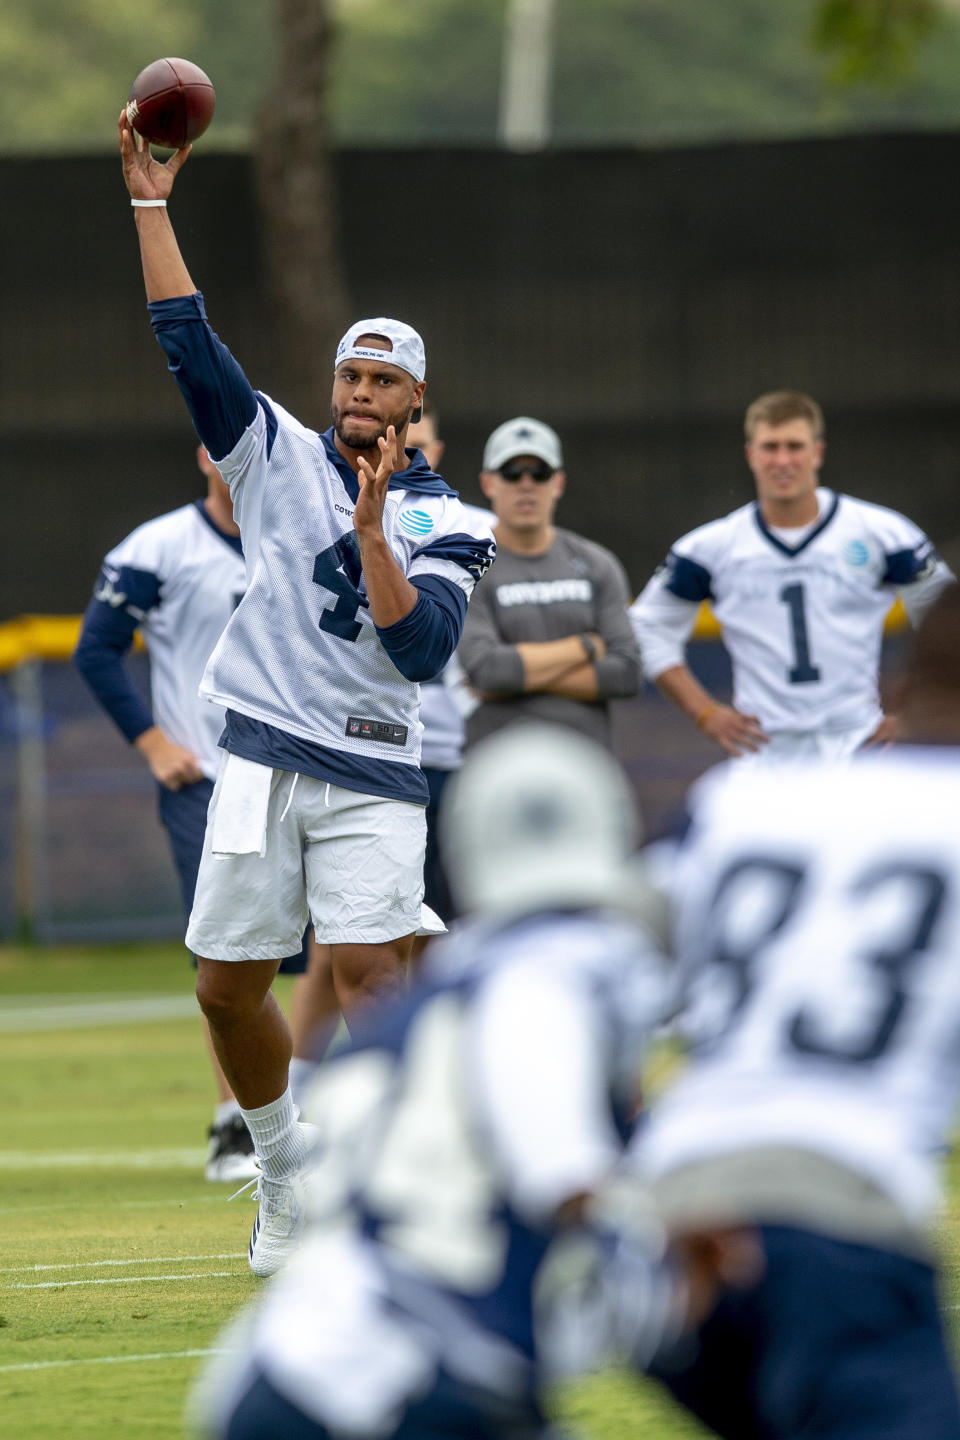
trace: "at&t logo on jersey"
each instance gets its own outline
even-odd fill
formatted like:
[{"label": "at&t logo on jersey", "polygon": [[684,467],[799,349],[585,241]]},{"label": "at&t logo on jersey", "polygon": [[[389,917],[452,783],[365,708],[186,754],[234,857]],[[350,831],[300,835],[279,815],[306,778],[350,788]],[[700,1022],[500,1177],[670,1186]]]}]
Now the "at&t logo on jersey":
[{"label": "at&t logo on jersey", "polygon": [[867,544],[859,539],[852,539],[843,547],[843,557],[847,564],[854,567],[862,567],[868,564],[870,560],[870,550]]},{"label": "at&t logo on jersey", "polygon": [[414,538],[422,538],[429,534],[434,528],[434,519],[426,510],[412,508],[401,509],[398,519],[401,528]]}]

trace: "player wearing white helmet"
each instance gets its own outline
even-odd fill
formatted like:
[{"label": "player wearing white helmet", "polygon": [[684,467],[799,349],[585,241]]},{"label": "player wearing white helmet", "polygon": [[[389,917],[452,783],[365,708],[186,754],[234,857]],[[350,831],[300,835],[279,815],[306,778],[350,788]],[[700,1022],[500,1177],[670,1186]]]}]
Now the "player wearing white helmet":
[{"label": "player wearing white helmet", "polygon": [[[634,843],[634,813],[623,773],[593,741],[543,725],[516,728],[480,743],[450,783],[441,817],[455,896],[471,918],[462,929],[431,947],[423,977],[410,994],[323,1068],[307,1112],[319,1126],[318,1149],[308,1180],[308,1219],[303,1244],[259,1304],[222,1343],[236,1352],[208,1382],[207,1429],[231,1440],[256,1440],[444,1436],[474,1440],[545,1435],[538,1391],[545,1363],[626,1352],[641,1363],[677,1330],[687,1303],[701,1307],[710,1276],[698,1273],[678,1291],[673,1269],[661,1267],[643,1196],[617,1174],[643,1041],[662,1010],[660,961],[624,912],[634,901],[626,864]],[[619,1243],[620,1267],[606,1266]]]},{"label": "player wearing white helmet", "polygon": [[919,626],[901,705],[907,744],[847,762],[767,768],[722,766],[697,785],[690,831],[673,885],[676,942],[692,1049],[690,1064],[653,1109],[639,1149],[643,1169],[673,1236],[714,1226],[757,1226],[764,1256],[764,1275],[751,1289],[723,1297],[692,1347],[661,1372],[672,1392],[721,1437],[837,1440],[958,1440],[960,1407],[939,1311],[935,1267],[940,1159],[952,1135],[960,1078],[960,592],[955,584],[940,596]]}]

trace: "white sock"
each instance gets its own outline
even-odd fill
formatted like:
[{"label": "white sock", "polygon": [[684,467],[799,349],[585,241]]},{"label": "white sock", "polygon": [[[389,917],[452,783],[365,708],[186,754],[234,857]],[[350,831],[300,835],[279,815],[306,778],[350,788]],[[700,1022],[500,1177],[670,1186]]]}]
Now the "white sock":
[{"label": "white sock", "polygon": [[289,1075],[289,1084],[294,1104],[302,1114],[304,1110],[306,1096],[319,1067],[317,1063],[309,1059],[298,1057],[293,1057],[290,1062]]},{"label": "white sock", "polygon": [[264,1174],[272,1178],[287,1178],[302,1169],[305,1162],[305,1145],[297,1123],[298,1112],[294,1105],[289,1086],[277,1100],[265,1106],[250,1110],[241,1108],[241,1112],[253,1138],[256,1152],[260,1160]]},{"label": "white sock", "polygon": [[220,1102],[216,1105],[214,1115],[214,1125],[219,1126],[232,1119],[234,1115],[240,1114],[240,1106],[234,1097],[230,1099]]}]

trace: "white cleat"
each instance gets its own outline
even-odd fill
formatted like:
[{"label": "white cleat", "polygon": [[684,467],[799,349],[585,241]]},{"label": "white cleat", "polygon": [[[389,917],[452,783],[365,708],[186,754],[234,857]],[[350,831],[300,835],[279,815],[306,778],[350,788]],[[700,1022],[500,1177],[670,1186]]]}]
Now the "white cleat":
[{"label": "white cleat", "polygon": [[[299,1170],[281,1178],[267,1176],[258,1169],[253,1199],[258,1202],[258,1213],[252,1229],[249,1247],[249,1263],[254,1274],[265,1278],[277,1273],[296,1248],[304,1222],[304,1176],[318,1131],[315,1125],[297,1121],[296,1129],[302,1148]],[[251,1181],[235,1194],[241,1194],[255,1182]]]},{"label": "white cleat", "polygon": [[258,1201],[258,1212],[252,1228],[249,1249],[250,1268],[255,1275],[265,1278],[277,1273],[296,1249],[303,1224],[303,1186],[298,1176],[280,1180],[270,1178],[260,1173],[254,1198]]}]

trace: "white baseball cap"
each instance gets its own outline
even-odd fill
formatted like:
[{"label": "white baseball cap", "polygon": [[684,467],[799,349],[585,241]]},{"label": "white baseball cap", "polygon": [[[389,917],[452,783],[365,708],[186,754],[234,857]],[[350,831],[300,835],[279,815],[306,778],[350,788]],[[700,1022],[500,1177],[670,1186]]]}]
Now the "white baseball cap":
[{"label": "white baseball cap", "polygon": [[469,750],[463,767],[451,778],[441,806],[440,825],[453,893],[464,910],[507,917],[551,908],[625,906],[628,862],[639,838],[639,817],[625,773],[607,749],[573,730],[554,725],[526,722],[498,731]]},{"label": "white baseball cap", "polygon": [[[335,369],[344,361],[350,359],[368,359],[392,364],[406,371],[418,382],[425,379],[425,347],[421,337],[411,326],[385,316],[357,321],[349,328],[338,344],[335,361]],[[358,345],[357,340],[365,336],[382,336],[391,341],[392,349],[388,351],[373,344]]]},{"label": "white baseball cap", "polygon": [[544,461],[556,470],[562,468],[563,460],[561,442],[555,431],[544,423],[530,417],[520,416],[505,422],[495,429],[487,439],[483,452],[482,469],[486,471],[496,471],[509,460],[522,455],[532,455]]}]

